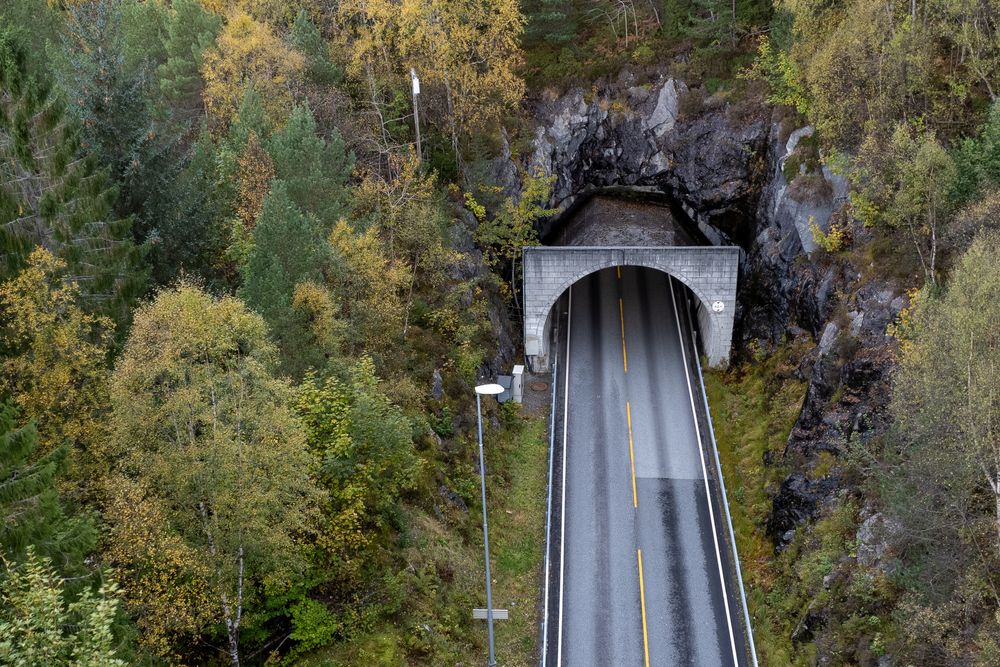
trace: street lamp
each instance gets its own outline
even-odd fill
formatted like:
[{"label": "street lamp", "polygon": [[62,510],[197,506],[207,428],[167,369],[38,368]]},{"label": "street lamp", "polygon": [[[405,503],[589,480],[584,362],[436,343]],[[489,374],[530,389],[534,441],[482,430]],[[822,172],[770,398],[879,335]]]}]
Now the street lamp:
[{"label": "street lamp", "polygon": [[493,616],[488,529],[486,497],[485,464],[483,446],[483,435],[481,409],[481,395],[499,395],[505,391],[503,387],[497,384],[485,384],[475,387],[476,395],[480,473],[485,557],[486,599],[489,653],[488,667],[496,667],[494,644]]}]

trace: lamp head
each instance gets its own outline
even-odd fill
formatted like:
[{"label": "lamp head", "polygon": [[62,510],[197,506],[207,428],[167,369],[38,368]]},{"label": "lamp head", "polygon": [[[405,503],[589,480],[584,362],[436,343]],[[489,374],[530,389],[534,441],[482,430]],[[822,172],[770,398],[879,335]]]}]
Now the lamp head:
[{"label": "lamp head", "polygon": [[476,393],[482,395],[498,395],[504,392],[506,390],[501,385],[492,383],[478,386],[475,389]]}]

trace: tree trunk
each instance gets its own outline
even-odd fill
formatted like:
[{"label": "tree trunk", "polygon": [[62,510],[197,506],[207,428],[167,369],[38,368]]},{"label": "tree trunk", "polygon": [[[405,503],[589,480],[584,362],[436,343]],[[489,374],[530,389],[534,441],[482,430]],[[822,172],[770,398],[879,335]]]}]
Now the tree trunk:
[{"label": "tree trunk", "polygon": [[995,501],[996,520],[997,540],[997,546],[998,554],[1000,554],[1000,493],[997,492],[997,487],[994,485]]},{"label": "tree trunk", "polygon": [[936,220],[932,220],[930,227],[931,235],[930,258],[930,281],[932,285],[936,286],[936,261],[937,245],[936,224]]},{"label": "tree trunk", "polygon": [[[230,604],[222,578],[220,567],[216,566],[216,574],[219,579],[218,584],[219,599],[222,607],[224,624],[227,630],[231,663],[234,667],[240,667],[239,648],[238,641],[242,610],[244,574],[245,567],[243,546],[241,545],[238,552],[238,565],[237,598],[235,613]],[[198,502],[198,511],[213,560],[220,557],[210,525],[208,512],[204,502]]]},{"label": "tree trunk", "polygon": [[234,631],[234,629],[227,620],[227,630],[229,637],[229,650],[232,667],[240,667],[240,661],[238,647],[238,632]]},{"label": "tree trunk", "polygon": [[245,563],[243,547],[241,545],[238,555],[237,603],[232,613],[225,594],[223,594],[223,602],[229,645],[229,649],[232,667],[240,667],[239,646],[239,630],[241,622]]},{"label": "tree trunk", "polygon": [[457,169],[461,170],[461,157],[459,151],[457,128],[457,122],[455,115],[452,90],[450,84],[450,79],[446,73],[444,79],[446,94],[446,102],[449,115],[452,147],[455,157]]},{"label": "tree trunk", "polygon": [[413,295],[418,265],[417,258],[414,258],[413,267],[409,289],[402,333],[402,337],[405,341],[408,331],[408,323],[410,311],[413,299]]},{"label": "tree trunk", "polygon": [[514,303],[519,314],[521,309],[517,295],[516,274],[516,254],[515,252],[511,259],[511,287]]}]

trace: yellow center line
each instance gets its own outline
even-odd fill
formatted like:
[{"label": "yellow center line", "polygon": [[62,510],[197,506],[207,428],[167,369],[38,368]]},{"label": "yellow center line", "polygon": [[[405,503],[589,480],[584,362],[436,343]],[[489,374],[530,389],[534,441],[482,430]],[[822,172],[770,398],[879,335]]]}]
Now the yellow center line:
[{"label": "yellow center line", "polygon": [[624,371],[627,375],[627,352],[625,340],[624,322],[623,313],[623,302],[620,297],[619,302],[621,328],[621,336],[623,352],[623,361]]},{"label": "yellow center line", "polygon": [[633,441],[631,419],[630,402],[627,401],[626,405],[627,411],[628,437],[631,468],[633,503],[635,508],[637,508],[637,500],[636,481],[634,455]]},{"label": "yellow center line", "polygon": [[650,663],[649,657],[648,640],[647,626],[645,602],[644,591],[643,573],[641,549],[637,549],[638,568],[639,574],[642,625],[645,661],[645,667],[649,667]]},{"label": "yellow center line", "polygon": [[617,274],[617,278],[620,279],[621,277],[621,267],[619,266],[616,267]]}]

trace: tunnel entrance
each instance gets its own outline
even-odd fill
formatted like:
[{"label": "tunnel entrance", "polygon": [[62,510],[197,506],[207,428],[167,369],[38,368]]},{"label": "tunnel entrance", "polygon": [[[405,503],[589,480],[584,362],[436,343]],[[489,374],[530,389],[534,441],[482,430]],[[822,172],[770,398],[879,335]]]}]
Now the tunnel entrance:
[{"label": "tunnel entrance", "polygon": [[630,247],[541,246],[523,248],[524,282],[523,286],[525,355],[530,368],[535,372],[547,372],[550,365],[552,310],[561,295],[572,285],[584,277],[601,270],[628,266],[645,267],[666,273],[690,290],[695,298],[695,309],[702,348],[710,366],[724,366],[728,364],[734,318],[737,276],[740,250],[734,247],[692,246]]}]

